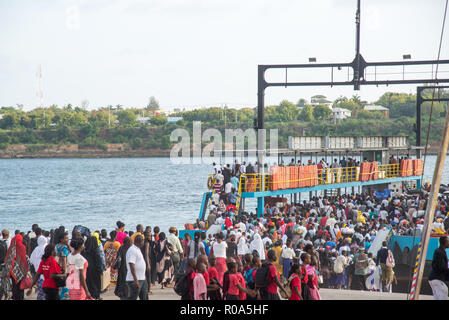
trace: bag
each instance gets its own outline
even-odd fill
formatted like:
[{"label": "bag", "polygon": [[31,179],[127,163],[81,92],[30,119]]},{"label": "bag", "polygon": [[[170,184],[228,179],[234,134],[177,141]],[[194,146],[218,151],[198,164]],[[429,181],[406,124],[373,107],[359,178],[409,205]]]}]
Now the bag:
[{"label": "bag", "polygon": [[249,269],[244,272],[244,279],[247,285],[249,284],[253,284],[254,283],[252,275],[254,271],[254,269]]},{"label": "bag", "polygon": [[67,277],[65,276],[63,277],[58,277],[54,278],[55,284],[57,288],[64,287],[66,286],[66,279]]},{"label": "bag", "polygon": [[323,275],[318,275],[318,284],[323,284],[324,282]]},{"label": "bag", "polygon": [[395,261],[392,253],[389,249],[388,251],[388,256],[386,260],[386,266],[390,267],[394,267],[395,265]]},{"label": "bag", "polygon": [[179,295],[180,296],[185,296],[189,293],[188,280],[189,275],[190,277],[191,272],[187,273],[185,273],[179,276],[178,279],[177,278],[175,282],[174,289],[175,293]]},{"label": "bag", "polygon": [[66,287],[70,290],[76,289],[80,289],[80,285],[79,272],[75,267],[76,266],[72,264],[70,265],[69,266],[69,273],[66,279]]},{"label": "bag", "polygon": [[310,297],[309,286],[305,283],[301,283],[301,294],[302,300],[311,300]]},{"label": "bag", "polygon": [[343,267],[342,263],[338,260],[336,260],[334,266],[333,271],[338,274],[342,273],[343,271]]},{"label": "bag", "polygon": [[269,268],[271,264],[272,263],[263,263],[261,267],[257,269],[255,277],[255,287],[258,288],[266,288],[269,284],[268,278],[269,276]]},{"label": "bag", "polygon": [[73,231],[79,231],[81,235],[87,237],[88,239],[91,235],[90,230],[86,227],[79,225],[78,225],[74,227],[72,232],[73,234]]},{"label": "bag", "polygon": [[7,253],[8,247],[6,243],[6,240],[0,240],[0,264],[4,263],[4,259],[5,259]]},{"label": "bag", "polygon": [[367,255],[364,253],[359,254],[359,255],[355,264],[355,268],[356,270],[360,270],[364,269],[368,267],[368,264]]},{"label": "bag", "polygon": [[280,294],[283,299],[288,299],[291,297],[292,293],[291,283],[294,277],[293,274],[287,279],[283,278],[282,282],[281,282],[286,292],[286,293],[282,290],[280,290]]},{"label": "bag", "polygon": [[107,268],[103,273],[101,277],[101,291],[103,291],[107,289],[110,284],[111,278],[110,272],[110,268]]},{"label": "bag", "polygon": [[32,280],[31,282],[31,277],[28,273],[21,281],[19,286],[20,290],[23,290],[31,288]]}]

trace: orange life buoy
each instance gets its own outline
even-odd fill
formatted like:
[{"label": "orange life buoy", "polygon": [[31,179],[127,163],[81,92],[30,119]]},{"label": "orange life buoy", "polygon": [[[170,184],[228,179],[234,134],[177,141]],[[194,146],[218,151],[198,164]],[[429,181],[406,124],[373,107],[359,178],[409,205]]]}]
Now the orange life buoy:
[{"label": "orange life buoy", "polygon": [[214,182],[212,177],[209,177],[207,181],[207,187],[208,189],[212,189],[214,185]]}]

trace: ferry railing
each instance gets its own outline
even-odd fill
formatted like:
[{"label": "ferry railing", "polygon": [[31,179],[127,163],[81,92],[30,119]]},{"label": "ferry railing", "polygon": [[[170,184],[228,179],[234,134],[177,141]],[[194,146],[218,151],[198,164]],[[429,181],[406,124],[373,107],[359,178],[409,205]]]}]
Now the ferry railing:
[{"label": "ferry railing", "polygon": [[379,165],[379,179],[386,178],[395,178],[400,176],[400,165],[398,164],[388,164],[384,165]]},{"label": "ferry railing", "polygon": [[253,173],[249,174],[247,173],[245,174],[241,174],[240,178],[239,189],[239,194],[241,194],[241,192],[255,192],[264,191],[264,190],[261,185],[261,174],[259,173]]},{"label": "ferry railing", "polygon": [[342,183],[353,182],[359,181],[359,173],[360,167],[342,167],[338,168],[327,168],[318,170],[318,185],[325,185]]},{"label": "ferry railing", "polygon": [[[265,173],[264,185],[262,186],[260,173],[244,174],[240,174],[239,186],[238,191],[240,196],[244,192],[249,192],[270,191],[274,190],[299,188],[304,185],[329,185],[343,183],[356,182],[360,181],[360,167],[342,167],[338,168],[332,168],[318,169],[318,175],[310,177],[301,177],[298,179],[291,179],[283,181],[273,181],[273,177],[269,173]],[[378,169],[364,174],[371,175],[371,181],[375,175],[377,180],[380,179],[386,179],[399,177],[401,173],[399,164],[386,164],[384,165],[379,165]],[[312,180],[315,180],[310,183],[304,183]]]}]

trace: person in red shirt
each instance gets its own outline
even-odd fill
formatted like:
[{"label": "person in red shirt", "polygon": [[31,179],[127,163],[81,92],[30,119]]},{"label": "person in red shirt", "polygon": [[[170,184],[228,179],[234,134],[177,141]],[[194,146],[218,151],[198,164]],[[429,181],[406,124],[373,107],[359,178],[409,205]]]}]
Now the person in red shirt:
[{"label": "person in red shirt", "polygon": [[208,259],[209,261],[209,266],[207,271],[209,282],[210,280],[210,289],[212,290],[208,290],[208,296],[210,300],[222,300],[221,294],[219,290],[221,286],[219,281],[218,278],[218,272],[215,266],[216,262],[216,259],[214,255],[210,255]]},{"label": "person in red shirt", "polygon": [[42,260],[36,273],[33,279],[32,285],[27,292],[28,297],[32,292],[32,288],[40,277],[42,274],[44,277],[44,281],[42,285],[43,290],[45,294],[46,300],[59,300],[59,290],[56,284],[54,279],[58,277],[64,277],[65,275],[61,273],[61,269],[55,258],[57,254],[57,252],[54,244],[48,244],[45,249]]},{"label": "person in red shirt", "polygon": [[229,228],[232,226],[232,222],[229,217],[229,214],[226,218],[225,223],[225,225],[228,229]]},{"label": "person in red shirt", "polygon": [[245,282],[242,275],[238,271],[238,267],[236,262],[232,261],[228,263],[229,279],[229,285],[226,296],[226,300],[243,300],[246,298],[246,294],[253,296],[257,294],[252,290],[246,288]]},{"label": "person in red shirt", "polygon": [[320,227],[324,227],[326,226],[327,218],[328,217],[324,216],[320,219],[319,225]]},{"label": "person in red shirt", "polygon": [[287,296],[287,293],[280,282],[278,273],[276,268],[273,264],[277,259],[276,253],[274,250],[270,249],[267,254],[269,271],[268,275],[268,279],[269,285],[261,290],[261,294],[262,300],[280,300],[278,293],[278,288],[284,291]]},{"label": "person in red shirt", "polygon": [[301,270],[300,265],[295,263],[296,264],[293,264],[291,268],[290,273],[291,274],[289,278],[292,278],[290,282],[291,290],[292,290],[292,294],[289,299],[290,300],[302,300],[301,293]]}]

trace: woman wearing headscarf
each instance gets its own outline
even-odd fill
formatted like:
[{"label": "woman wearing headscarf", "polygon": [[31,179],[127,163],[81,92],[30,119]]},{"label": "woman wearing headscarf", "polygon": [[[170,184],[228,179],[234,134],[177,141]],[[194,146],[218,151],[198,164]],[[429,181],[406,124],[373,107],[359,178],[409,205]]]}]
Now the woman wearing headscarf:
[{"label": "woman wearing headscarf", "polygon": [[[30,259],[36,273],[38,269],[44,253],[45,248],[47,245],[47,239],[43,236],[39,236],[37,240],[37,246],[33,251],[31,254]],[[37,281],[37,300],[45,300],[45,294],[42,289],[42,285],[44,281],[44,278],[42,274]]]},{"label": "woman wearing headscarf", "polygon": [[170,243],[167,241],[166,236],[164,232],[159,234],[159,238],[155,245],[156,261],[156,266],[158,278],[158,281],[161,285],[161,290],[168,286],[172,279],[173,275],[173,265],[171,259],[172,252]]},{"label": "woman wearing headscarf", "polygon": [[250,252],[257,251],[259,255],[260,260],[262,261],[266,259],[265,256],[265,250],[263,242],[261,238],[260,234],[256,233],[253,240],[250,244]]},{"label": "woman wearing headscarf", "polygon": [[85,245],[84,251],[82,253],[83,257],[88,261],[88,264],[86,280],[87,286],[92,298],[96,299],[100,299],[101,287],[102,264],[100,255],[98,249],[98,241],[95,236],[91,236],[86,240]]},{"label": "woman wearing headscarf", "polygon": [[21,234],[17,234],[11,241],[11,243],[6,255],[5,260],[5,270],[7,270],[8,277],[11,277],[12,283],[12,300],[24,300],[24,289],[20,289],[20,285],[27,275],[29,268],[30,263],[26,254],[26,248],[22,241],[24,240]]},{"label": "woman wearing headscarf", "polygon": [[98,232],[95,232],[91,235],[94,236],[96,238],[98,246],[98,252],[100,256],[101,260],[101,266],[102,270],[104,270],[105,262],[105,257],[104,248],[100,240],[100,236]]},{"label": "woman wearing headscarf", "polygon": [[125,300],[128,296],[128,287],[126,283],[127,266],[126,265],[126,255],[127,251],[132,245],[130,237],[125,237],[123,240],[123,245],[119,249],[117,255],[117,259],[114,265],[114,268],[117,269],[117,282],[116,287],[113,293],[121,299],[121,300]]}]

